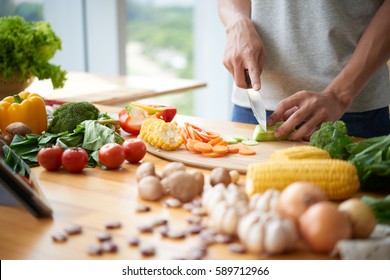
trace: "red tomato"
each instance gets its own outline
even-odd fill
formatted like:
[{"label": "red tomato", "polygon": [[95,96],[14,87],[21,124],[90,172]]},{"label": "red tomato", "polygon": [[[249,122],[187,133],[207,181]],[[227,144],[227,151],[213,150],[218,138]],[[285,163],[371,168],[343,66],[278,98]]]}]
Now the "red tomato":
[{"label": "red tomato", "polygon": [[119,168],[124,161],[125,159],[125,155],[124,148],[120,145],[116,143],[108,143],[101,147],[99,151],[98,152],[98,156],[100,163],[110,169],[115,169]]},{"label": "red tomato", "polygon": [[69,148],[65,150],[62,154],[61,161],[64,168],[68,171],[74,173],[79,173],[84,169],[88,162],[88,155],[86,151],[82,148],[78,147],[72,147],[74,148]]},{"label": "red tomato", "polygon": [[141,126],[144,120],[148,118],[148,112],[143,109],[129,104],[123,109],[118,113],[120,125],[121,127],[124,131],[133,135],[138,135],[141,129]]},{"label": "red tomato", "polygon": [[50,147],[45,147],[39,150],[37,154],[37,156],[38,164],[44,168],[49,171],[54,171],[58,170],[61,166],[62,165],[61,160],[61,158],[63,151],[62,147],[58,146],[52,146]]},{"label": "red tomato", "polygon": [[144,142],[140,139],[129,139],[124,141],[123,146],[126,160],[131,163],[136,163],[143,159],[146,153],[146,146]]}]

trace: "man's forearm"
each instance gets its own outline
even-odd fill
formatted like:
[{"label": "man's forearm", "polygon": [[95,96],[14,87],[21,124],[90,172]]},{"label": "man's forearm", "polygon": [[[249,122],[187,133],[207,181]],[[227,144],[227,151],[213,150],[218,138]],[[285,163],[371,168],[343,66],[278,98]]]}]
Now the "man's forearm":
[{"label": "man's forearm", "polygon": [[246,20],[250,19],[251,9],[251,0],[218,0],[218,7],[219,15],[224,26],[228,29],[233,25],[242,20],[246,19]]},{"label": "man's forearm", "polygon": [[360,92],[378,70],[386,63],[390,56],[390,16],[390,0],[386,0],[382,5],[373,18],[361,37],[355,50],[350,60],[340,73],[330,84],[325,91],[336,92],[342,103],[348,106],[359,92]]}]

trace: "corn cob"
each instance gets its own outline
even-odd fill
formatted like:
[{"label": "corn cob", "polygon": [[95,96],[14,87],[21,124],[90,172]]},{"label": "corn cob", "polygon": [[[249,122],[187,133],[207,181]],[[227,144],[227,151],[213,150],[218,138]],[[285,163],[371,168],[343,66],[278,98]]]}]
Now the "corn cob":
[{"label": "corn cob", "polygon": [[149,118],[143,122],[141,127],[140,136],[142,140],[154,147],[165,150],[175,150],[179,148],[182,143],[181,128],[174,122],[166,122],[163,120],[156,118]]},{"label": "corn cob", "polygon": [[284,160],[291,159],[289,160],[302,159],[329,159],[331,158],[330,154],[326,151],[322,149],[313,146],[307,145],[303,146],[296,146],[288,148],[277,150],[272,153],[270,157],[270,159],[275,160]]},{"label": "corn cob", "polygon": [[308,159],[306,160],[272,160],[265,162],[251,164],[248,166],[246,188],[246,193],[250,196],[256,193],[261,193],[271,188],[276,189],[280,191],[293,182],[302,181],[310,182],[322,188],[325,192],[329,199],[345,199],[350,197],[359,189],[360,184],[356,168],[354,165],[346,161],[335,159]]}]

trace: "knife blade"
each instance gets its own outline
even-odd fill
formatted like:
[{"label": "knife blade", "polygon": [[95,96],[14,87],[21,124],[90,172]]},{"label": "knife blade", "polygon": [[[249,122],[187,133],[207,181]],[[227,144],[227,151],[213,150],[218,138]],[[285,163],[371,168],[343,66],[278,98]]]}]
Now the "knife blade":
[{"label": "knife blade", "polygon": [[[266,130],[267,132],[266,117],[266,112],[262,98],[260,92],[253,89],[254,88],[250,88],[246,90],[248,91],[247,92],[252,110],[256,119],[265,132]],[[246,79],[249,85],[251,85],[249,74],[247,70],[245,70],[245,73]]]}]

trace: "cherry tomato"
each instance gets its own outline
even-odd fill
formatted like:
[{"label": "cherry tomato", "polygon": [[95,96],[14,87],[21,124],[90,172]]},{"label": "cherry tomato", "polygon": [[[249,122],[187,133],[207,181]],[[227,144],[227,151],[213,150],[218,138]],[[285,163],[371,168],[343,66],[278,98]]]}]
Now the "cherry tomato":
[{"label": "cherry tomato", "polygon": [[64,168],[68,171],[74,173],[79,173],[84,169],[88,162],[88,155],[86,151],[82,148],[78,147],[72,147],[74,148],[69,148],[65,150],[62,154],[61,161]]},{"label": "cherry tomato", "polygon": [[45,147],[39,150],[39,151],[37,155],[38,164],[44,168],[49,171],[54,171],[58,170],[61,166],[62,165],[61,158],[63,152],[63,148],[59,146],[53,146],[49,147]]},{"label": "cherry tomato", "polygon": [[108,143],[101,147],[99,151],[98,152],[98,156],[100,163],[110,169],[115,169],[119,168],[124,161],[125,159],[125,154],[124,149],[120,144],[114,143]]},{"label": "cherry tomato", "polygon": [[143,159],[146,153],[146,146],[144,142],[140,139],[127,139],[129,140],[125,140],[123,144],[123,148],[125,153],[125,158],[128,162],[132,163],[136,163]]},{"label": "cherry tomato", "polygon": [[129,104],[123,109],[118,113],[119,120],[121,128],[126,132],[131,134],[134,135],[138,135],[141,129],[141,124],[142,126],[143,121],[149,117],[147,111],[141,108]]}]

